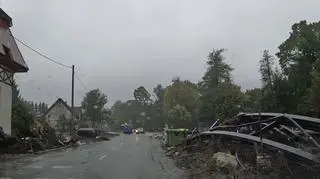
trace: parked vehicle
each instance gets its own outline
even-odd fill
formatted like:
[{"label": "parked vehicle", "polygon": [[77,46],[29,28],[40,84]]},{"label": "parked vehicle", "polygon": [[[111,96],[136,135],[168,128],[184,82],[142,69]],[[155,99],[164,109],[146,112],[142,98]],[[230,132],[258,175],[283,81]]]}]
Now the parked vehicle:
[{"label": "parked vehicle", "polygon": [[93,128],[80,128],[79,130],[78,128],[77,134],[79,137],[84,138],[96,138],[97,135],[98,137],[99,131],[97,129]]},{"label": "parked vehicle", "polygon": [[132,127],[126,124],[124,124],[120,126],[122,127],[121,128],[124,134],[132,134],[133,130],[132,132]]},{"label": "parked vehicle", "polygon": [[143,128],[137,128],[135,132],[137,134],[141,134],[145,133],[145,132]]}]

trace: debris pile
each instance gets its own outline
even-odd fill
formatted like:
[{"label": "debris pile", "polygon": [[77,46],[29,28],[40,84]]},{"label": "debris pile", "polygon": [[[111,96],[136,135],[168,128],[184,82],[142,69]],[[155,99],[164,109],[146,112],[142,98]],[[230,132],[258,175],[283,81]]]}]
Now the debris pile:
[{"label": "debris pile", "polygon": [[21,137],[13,136],[6,134],[1,130],[0,131],[0,154],[20,154],[31,153],[62,147],[71,146],[75,144],[77,140],[71,139],[68,140],[61,135],[56,135],[55,131],[51,128],[50,130],[44,130],[40,132],[29,137]]},{"label": "debris pile", "polygon": [[175,161],[177,166],[186,170],[186,175],[190,178],[288,178],[311,178],[319,175],[320,153],[319,141],[320,127],[320,120],[315,118],[288,114],[268,113],[240,114],[233,119],[219,125],[212,126],[208,131],[200,132],[194,134],[188,137],[186,141],[176,146],[167,148],[167,155],[171,156]]},{"label": "debris pile", "polygon": [[150,137],[160,140],[165,140],[165,136],[161,133],[155,133]]},{"label": "debris pile", "polygon": [[12,136],[4,133],[3,130],[0,130],[0,154],[18,154],[33,153],[46,150],[67,147],[75,146],[79,145],[78,140],[90,141],[105,141],[110,140],[111,137],[118,136],[118,133],[108,132],[93,128],[82,128],[78,130],[76,135],[71,136],[65,136],[61,133],[58,135],[54,129],[47,125],[43,125],[37,130],[36,134],[33,134],[27,137],[25,136]]}]

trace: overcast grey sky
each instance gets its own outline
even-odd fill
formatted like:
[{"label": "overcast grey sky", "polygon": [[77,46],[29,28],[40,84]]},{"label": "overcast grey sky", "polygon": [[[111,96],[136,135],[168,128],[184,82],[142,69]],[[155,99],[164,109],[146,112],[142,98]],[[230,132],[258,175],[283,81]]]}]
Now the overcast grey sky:
[{"label": "overcast grey sky", "polygon": [[[141,84],[150,90],[159,83],[166,85],[170,83],[171,79],[175,76],[195,82],[199,81],[206,68],[205,64],[208,53],[214,48],[227,48],[226,61],[235,68],[233,73],[234,81],[244,89],[260,86],[258,68],[258,62],[264,49],[268,49],[273,53],[277,52],[278,45],[288,37],[292,24],[301,20],[314,21],[320,21],[319,9],[320,5],[319,0],[226,0],[91,0],[56,0],[52,1],[36,0],[0,0],[0,5],[13,19],[12,31],[14,35],[31,46],[56,60],[69,65],[76,64],[76,70],[87,89],[100,88],[109,98],[111,104],[117,99],[126,100],[132,97],[132,91]],[[71,71],[46,61],[30,50],[20,45],[20,49],[30,69],[29,73],[16,75],[23,97],[28,100],[43,101],[51,105],[59,96],[70,102]],[[75,102],[79,105],[86,90],[76,80]]]}]

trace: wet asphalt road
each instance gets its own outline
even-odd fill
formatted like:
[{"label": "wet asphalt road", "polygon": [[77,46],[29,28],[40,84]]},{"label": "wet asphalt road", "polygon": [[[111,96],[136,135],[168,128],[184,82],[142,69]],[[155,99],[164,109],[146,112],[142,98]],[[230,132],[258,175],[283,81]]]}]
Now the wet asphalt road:
[{"label": "wet asphalt road", "polygon": [[165,156],[161,148],[158,140],[151,138],[149,134],[134,135],[123,135],[116,137],[111,140],[98,143],[82,145],[80,147],[61,150],[62,151],[51,152],[41,155],[26,157],[13,161],[7,161],[3,164],[0,165],[1,169],[0,178],[4,177],[16,179],[74,179],[140,179],[163,178],[179,178],[180,172],[169,158]]}]

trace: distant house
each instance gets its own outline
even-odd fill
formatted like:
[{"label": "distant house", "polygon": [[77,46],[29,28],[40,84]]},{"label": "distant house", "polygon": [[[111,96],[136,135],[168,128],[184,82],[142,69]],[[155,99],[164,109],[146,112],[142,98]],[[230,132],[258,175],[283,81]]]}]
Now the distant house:
[{"label": "distant house", "polygon": [[[58,130],[69,130],[70,120],[72,117],[72,113],[71,108],[63,99],[59,98],[48,108],[48,110],[44,113],[43,117],[50,126],[51,127]],[[74,107],[74,124],[75,124],[80,120],[82,116],[82,112],[81,107]]]},{"label": "distant house", "polygon": [[10,16],[8,16],[0,7],[0,126],[6,134],[11,134],[11,121],[12,99],[12,86],[14,82],[13,75],[14,77],[14,73],[21,72],[28,72],[28,67],[23,58],[14,38],[11,33],[10,28],[12,25],[12,20]]},{"label": "distant house", "polygon": [[57,101],[54,102],[44,114],[44,118],[50,126],[51,127],[57,129],[59,128],[58,123],[58,121],[62,119],[63,117],[66,121],[70,121],[70,120],[72,116],[71,108],[69,107],[65,101],[60,98],[58,98]]}]

